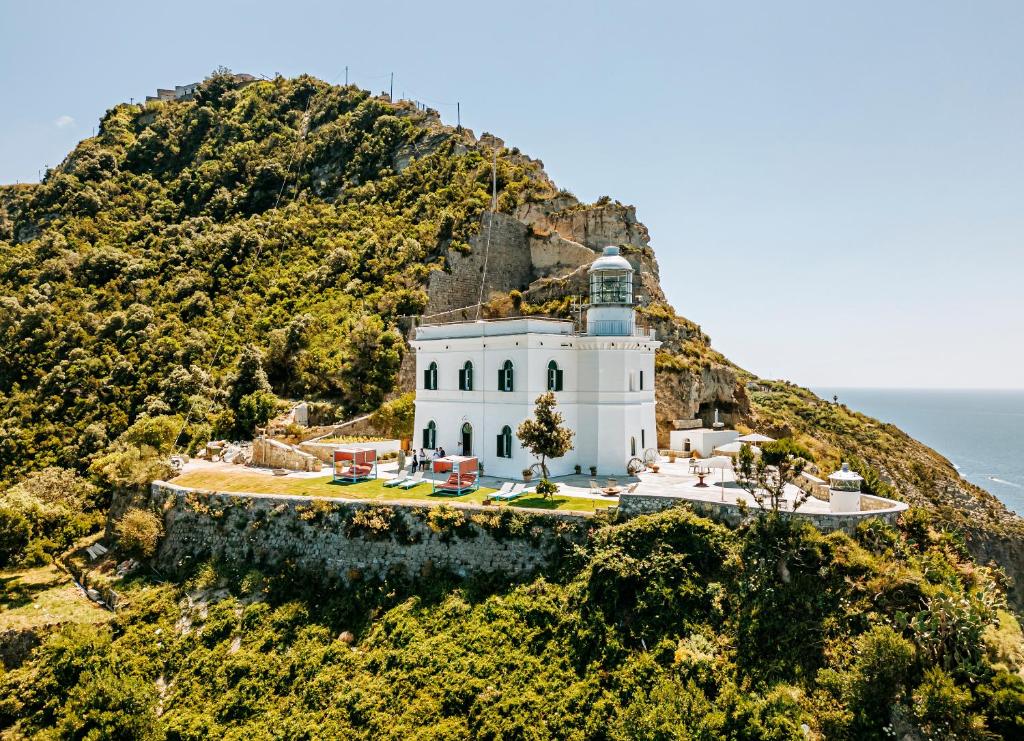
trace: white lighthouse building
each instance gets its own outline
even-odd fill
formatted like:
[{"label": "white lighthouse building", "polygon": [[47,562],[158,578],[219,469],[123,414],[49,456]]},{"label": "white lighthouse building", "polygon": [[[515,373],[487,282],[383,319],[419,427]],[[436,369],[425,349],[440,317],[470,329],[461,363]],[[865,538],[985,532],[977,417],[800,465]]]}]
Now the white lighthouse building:
[{"label": "white lighthouse building", "polygon": [[522,470],[537,462],[519,443],[515,430],[524,419],[532,416],[535,398],[548,391],[554,392],[566,425],[575,432],[573,449],[565,457],[547,462],[552,476],[571,474],[577,464],[586,472],[593,465],[600,474],[624,474],[629,460],[657,447],[654,380],[654,353],[660,345],[652,332],[637,326],[633,302],[633,269],[616,247],[608,247],[589,269],[590,295],[585,332],[576,331],[571,321],[528,317],[419,326],[412,344],[416,353],[417,379],[414,446],[431,451],[442,446],[447,454],[476,455],[489,475],[520,479]]}]

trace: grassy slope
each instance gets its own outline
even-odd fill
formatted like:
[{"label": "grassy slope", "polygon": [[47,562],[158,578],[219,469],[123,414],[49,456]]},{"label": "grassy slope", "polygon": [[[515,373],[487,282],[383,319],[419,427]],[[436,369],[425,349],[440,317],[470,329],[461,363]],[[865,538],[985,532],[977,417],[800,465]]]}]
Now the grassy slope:
[{"label": "grassy slope", "polygon": [[68,623],[88,624],[104,622],[112,618],[112,614],[85,598],[67,573],[52,565],[16,570],[0,571],[0,633],[9,630],[24,630]]}]

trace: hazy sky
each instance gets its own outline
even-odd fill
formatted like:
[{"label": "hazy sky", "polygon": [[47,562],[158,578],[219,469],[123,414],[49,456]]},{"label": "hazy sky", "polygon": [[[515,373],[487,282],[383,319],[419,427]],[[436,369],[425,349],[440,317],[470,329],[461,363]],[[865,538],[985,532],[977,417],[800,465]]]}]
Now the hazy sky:
[{"label": "hazy sky", "polygon": [[218,65],[267,76],[310,73],[334,83],[349,79],[378,93],[394,71],[396,94],[429,102],[454,124],[456,101],[461,101],[464,126],[498,135],[543,162],[555,182],[587,200],[606,194],[637,206],[638,217],[649,227],[668,296],[679,312],[700,323],[723,353],[761,375],[817,386],[1024,387],[1024,2],[669,2],[659,3],[231,2],[0,2],[0,182],[35,181],[40,167],[57,164],[110,105],[202,78]]}]

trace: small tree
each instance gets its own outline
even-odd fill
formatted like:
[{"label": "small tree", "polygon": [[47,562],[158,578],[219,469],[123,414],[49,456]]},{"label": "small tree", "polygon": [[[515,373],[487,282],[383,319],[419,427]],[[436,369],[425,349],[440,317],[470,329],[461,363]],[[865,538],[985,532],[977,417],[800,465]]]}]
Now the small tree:
[{"label": "small tree", "polygon": [[[763,510],[778,512],[784,497],[786,485],[803,471],[807,461],[802,457],[792,453],[790,445],[770,443],[762,447],[762,455],[756,456],[749,445],[743,444],[740,448],[736,470],[738,484],[750,494]],[[807,494],[803,492],[794,500],[793,509],[797,509],[807,499]]]},{"label": "small tree", "polygon": [[163,528],[161,520],[151,511],[143,509],[129,509],[115,527],[120,543],[126,550],[134,555],[144,558],[152,557],[155,553],[159,540],[163,534]]},{"label": "small tree", "polygon": [[534,417],[523,421],[518,427],[517,434],[523,446],[539,459],[543,477],[547,480],[549,473],[546,462],[550,458],[560,458],[573,448],[574,431],[562,426],[564,418],[555,408],[557,404],[554,393],[548,392],[535,399]]}]

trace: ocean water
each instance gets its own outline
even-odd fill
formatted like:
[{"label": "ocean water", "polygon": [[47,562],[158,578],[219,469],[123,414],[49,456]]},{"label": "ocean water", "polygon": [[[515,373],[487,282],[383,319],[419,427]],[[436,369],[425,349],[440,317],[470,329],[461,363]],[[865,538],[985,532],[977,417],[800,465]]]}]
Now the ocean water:
[{"label": "ocean water", "polygon": [[883,421],[893,423],[909,434],[942,454],[956,466],[963,478],[991,492],[1016,513],[1024,515],[1024,390],[924,390],[832,388],[819,387],[812,389],[822,398],[831,399],[834,394],[849,407]]}]

